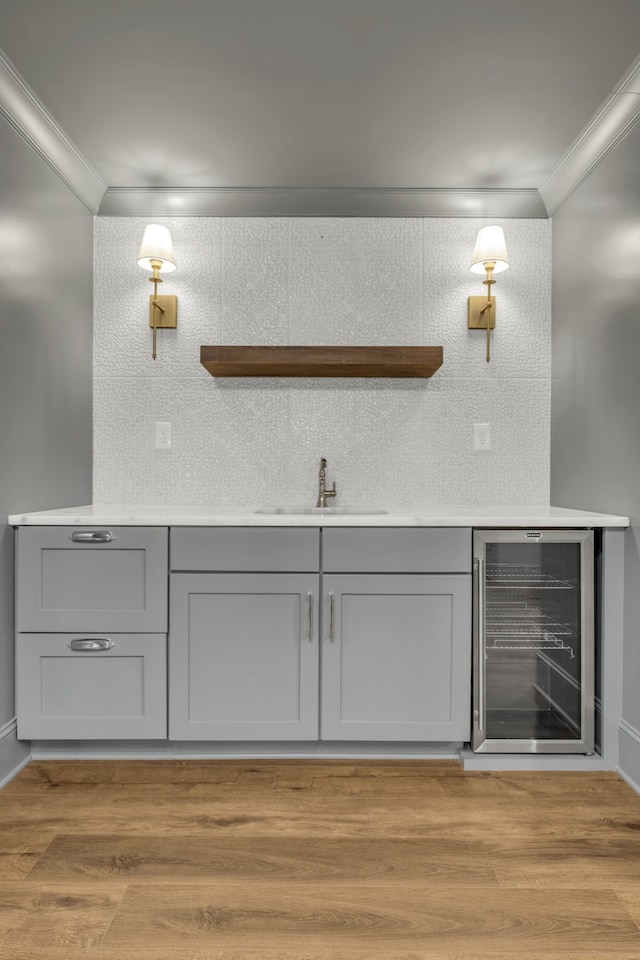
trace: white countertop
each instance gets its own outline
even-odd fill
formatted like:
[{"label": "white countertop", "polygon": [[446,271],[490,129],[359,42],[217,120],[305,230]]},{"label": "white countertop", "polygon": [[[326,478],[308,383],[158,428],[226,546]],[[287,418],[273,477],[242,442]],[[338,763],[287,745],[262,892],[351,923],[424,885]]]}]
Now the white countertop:
[{"label": "white countertop", "polygon": [[387,513],[353,514],[317,510],[310,514],[276,513],[258,513],[246,508],[218,510],[210,506],[103,505],[93,504],[9,516],[8,521],[11,525],[111,526],[299,526],[452,527],[524,527],[541,528],[564,527],[629,527],[629,517],[548,506],[519,506],[491,507],[463,506],[440,507],[408,512],[391,510]]}]

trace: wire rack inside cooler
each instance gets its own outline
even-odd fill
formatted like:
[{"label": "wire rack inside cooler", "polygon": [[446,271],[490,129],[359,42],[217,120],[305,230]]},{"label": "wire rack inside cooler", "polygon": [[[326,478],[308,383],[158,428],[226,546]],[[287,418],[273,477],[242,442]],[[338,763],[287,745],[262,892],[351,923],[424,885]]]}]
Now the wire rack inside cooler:
[{"label": "wire rack inside cooler", "polygon": [[486,588],[491,589],[506,589],[510,590],[521,589],[570,590],[575,586],[569,581],[542,572],[538,567],[523,564],[501,563],[492,563],[487,565],[486,574]]},{"label": "wire rack inside cooler", "polygon": [[574,656],[576,634],[570,625],[559,621],[545,613],[535,606],[524,604],[493,603],[487,602],[485,624],[487,647],[498,649],[523,650],[561,650],[569,653],[571,659]]}]

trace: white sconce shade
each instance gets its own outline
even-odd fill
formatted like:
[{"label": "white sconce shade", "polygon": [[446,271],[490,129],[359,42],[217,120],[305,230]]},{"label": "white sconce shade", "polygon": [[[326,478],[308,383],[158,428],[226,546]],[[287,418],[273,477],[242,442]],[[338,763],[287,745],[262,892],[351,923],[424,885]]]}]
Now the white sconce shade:
[{"label": "white sconce shade", "polygon": [[176,268],[176,261],[170,233],[167,227],[156,224],[148,224],[145,230],[137,260],[138,265],[142,268],[153,271],[151,260],[160,261],[159,272],[173,272]]},{"label": "white sconce shade", "polygon": [[472,273],[479,274],[484,274],[486,269],[485,264],[494,263],[493,272],[498,273],[508,269],[509,263],[503,229],[499,226],[486,226],[479,230],[470,267]]}]

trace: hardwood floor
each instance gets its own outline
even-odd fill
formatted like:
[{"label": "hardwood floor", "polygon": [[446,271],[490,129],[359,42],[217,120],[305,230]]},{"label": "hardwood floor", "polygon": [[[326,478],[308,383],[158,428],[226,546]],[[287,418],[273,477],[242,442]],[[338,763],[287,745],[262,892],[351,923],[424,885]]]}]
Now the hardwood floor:
[{"label": "hardwood floor", "polygon": [[466,773],[453,761],[344,762],[173,761],[33,762],[0,793],[0,959],[9,960],[391,960],[640,960],[640,798],[613,773]]}]

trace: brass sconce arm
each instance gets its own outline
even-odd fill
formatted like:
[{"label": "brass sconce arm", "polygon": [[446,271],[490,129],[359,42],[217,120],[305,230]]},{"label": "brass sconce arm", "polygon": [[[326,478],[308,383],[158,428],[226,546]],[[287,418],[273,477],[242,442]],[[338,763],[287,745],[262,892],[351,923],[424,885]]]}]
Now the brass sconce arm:
[{"label": "brass sconce arm", "polygon": [[148,279],[154,284],[154,291],[151,301],[152,321],[153,327],[152,358],[156,360],[156,353],[158,318],[158,311],[165,313],[164,309],[158,301],[158,284],[163,282],[159,274],[163,262],[156,260],[149,261],[153,271],[153,276]]},{"label": "brass sconce arm", "polygon": [[[485,263],[486,274],[486,278],[483,282],[487,287],[487,302],[480,312],[482,317],[486,312],[485,324],[486,326],[486,362],[490,362],[490,350],[491,324],[492,315],[496,312],[492,309],[495,305],[491,292],[491,288],[495,281],[493,278],[494,262]],[[495,325],[495,316],[493,316],[494,323]]]}]

